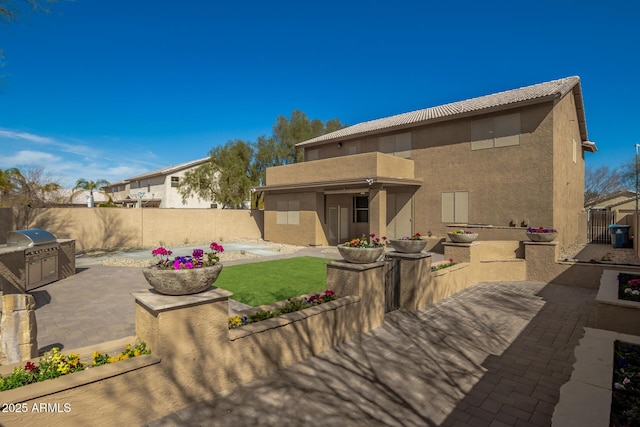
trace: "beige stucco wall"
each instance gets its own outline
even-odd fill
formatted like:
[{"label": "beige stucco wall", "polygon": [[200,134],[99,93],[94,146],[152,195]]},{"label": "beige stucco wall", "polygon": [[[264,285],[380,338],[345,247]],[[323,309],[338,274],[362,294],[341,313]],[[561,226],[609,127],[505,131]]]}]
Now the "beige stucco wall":
[{"label": "beige stucco wall", "polygon": [[366,178],[385,177],[390,177],[410,179],[414,179],[414,163],[410,160],[404,159],[390,155],[377,152],[371,152],[344,157],[332,158],[267,168],[266,175],[266,184],[270,186],[288,184],[299,184],[329,181],[335,181],[351,179],[361,179],[363,187],[367,187]]},{"label": "beige stucco wall", "polygon": [[[581,217],[585,215],[583,202],[584,192],[584,155],[581,144],[581,138],[573,93],[569,93],[558,102],[554,109],[553,122],[553,212],[553,222],[545,226],[552,226],[560,231],[559,238],[561,245],[565,247],[577,244],[586,243],[586,227],[581,229]],[[573,161],[574,151],[574,140],[575,142],[575,162]]]},{"label": "beige stucco wall", "polygon": [[53,233],[58,239],[76,239],[76,250],[84,250],[94,248],[144,247],[214,241],[221,242],[225,240],[242,238],[257,239],[262,237],[263,212],[254,210],[194,209],[130,209],[108,208],[53,208],[35,210],[34,219],[28,228],[41,228]]},{"label": "beige stucco wall", "polygon": [[469,223],[490,224],[496,226],[509,226],[513,220],[518,226],[523,221],[530,223],[550,223],[552,218],[551,193],[552,164],[549,158],[551,143],[552,120],[550,104],[544,104],[518,110],[521,114],[521,134],[520,145],[481,150],[470,150],[470,136],[471,121],[478,118],[457,120],[416,129],[412,134],[413,149],[412,156],[416,164],[416,178],[421,179],[426,183],[416,192],[415,227],[417,231],[428,230],[443,235],[447,224],[441,223],[442,191],[467,191],[469,195]]},{"label": "beige stucco wall", "polygon": [[[265,228],[264,239],[268,241],[279,242],[285,242],[289,244],[306,246],[310,245],[313,246],[326,244],[326,240],[321,240],[325,235],[317,230],[322,227],[318,213],[319,207],[318,203],[322,203],[322,194],[318,194],[314,192],[303,192],[299,193],[273,194],[265,198],[264,222],[271,225]],[[298,201],[300,206],[298,224],[277,224],[277,212],[278,202],[288,202],[291,201]]]}]

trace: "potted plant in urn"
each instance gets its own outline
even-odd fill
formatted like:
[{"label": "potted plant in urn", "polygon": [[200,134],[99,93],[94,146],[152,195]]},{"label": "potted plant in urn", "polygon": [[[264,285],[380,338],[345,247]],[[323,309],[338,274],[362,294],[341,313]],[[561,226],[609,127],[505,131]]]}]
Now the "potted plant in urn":
[{"label": "potted plant in urn", "polygon": [[557,236],[557,230],[550,228],[540,227],[534,228],[530,227],[526,229],[526,234],[531,241],[536,242],[550,242],[554,240]]},{"label": "potted plant in urn", "polygon": [[376,234],[370,234],[367,238],[364,234],[362,237],[356,238],[342,244],[337,245],[338,250],[345,261],[359,264],[372,263],[378,260],[381,256],[383,254],[386,241],[386,237],[379,238],[374,235]]},{"label": "potted plant in urn", "polygon": [[469,230],[459,229],[447,233],[450,240],[455,243],[470,243],[476,240],[478,236],[478,233]]},{"label": "potted plant in urn", "polygon": [[426,247],[427,241],[418,233],[417,233],[410,237],[404,237],[401,239],[392,239],[388,241],[394,249],[398,252],[405,253],[419,253]]},{"label": "potted plant in urn", "polygon": [[211,251],[206,253],[201,249],[194,249],[191,256],[176,257],[170,260],[172,252],[163,247],[155,248],[151,254],[159,259],[157,264],[142,270],[148,283],[157,291],[166,295],[187,295],[206,291],[214,283],[222,269],[218,254],[224,251],[224,247],[213,241],[209,247]]}]

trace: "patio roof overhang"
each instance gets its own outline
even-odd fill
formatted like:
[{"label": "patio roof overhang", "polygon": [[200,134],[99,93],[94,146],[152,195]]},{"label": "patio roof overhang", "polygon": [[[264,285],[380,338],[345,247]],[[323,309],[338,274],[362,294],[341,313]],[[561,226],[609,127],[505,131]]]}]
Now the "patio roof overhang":
[{"label": "patio roof overhang", "polygon": [[252,188],[255,191],[269,193],[281,192],[304,191],[326,192],[337,193],[341,192],[348,193],[366,191],[372,187],[378,188],[383,187],[419,187],[423,184],[422,180],[401,178],[381,177],[364,177],[330,181],[307,182],[298,184],[293,183],[278,185],[270,185]]}]

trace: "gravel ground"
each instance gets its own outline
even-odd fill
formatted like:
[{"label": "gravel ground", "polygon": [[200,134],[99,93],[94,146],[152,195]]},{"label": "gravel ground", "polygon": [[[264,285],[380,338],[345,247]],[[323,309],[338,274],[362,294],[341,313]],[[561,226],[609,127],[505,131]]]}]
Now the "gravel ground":
[{"label": "gravel ground", "polygon": [[[145,259],[140,259],[130,258],[125,255],[121,257],[117,256],[104,259],[99,263],[106,266],[131,267],[145,267],[153,265],[157,262],[151,255],[151,249],[148,249],[149,253],[149,257]],[[293,245],[277,244],[255,240],[234,240],[227,243],[250,243],[259,244],[266,247],[261,250],[266,250],[271,251],[275,254],[288,254],[296,252],[303,247]],[[263,256],[249,251],[241,250],[239,251],[229,251],[219,254],[221,262],[243,259],[259,258]],[[141,249],[123,248],[118,248],[117,250],[111,251],[91,251],[84,254],[88,257],[98,257],[109,256],[114,253],[128,252]],[[209,243],[193,243],[187,246],[200,246],[207,247]]]}]

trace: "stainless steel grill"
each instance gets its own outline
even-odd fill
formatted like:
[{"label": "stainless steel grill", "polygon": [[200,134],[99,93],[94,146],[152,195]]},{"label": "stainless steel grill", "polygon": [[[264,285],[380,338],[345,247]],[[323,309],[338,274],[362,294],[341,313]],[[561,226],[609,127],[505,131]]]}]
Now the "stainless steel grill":
[{"label": "stainless steel grill", "polygon": [[47,231],[40,229],[30,229],[26,230],[9,231],[7,238],[7,247],[24,248],[24,260],[26,272],[26,291],[39,287],[52,282],[58,280],[58,257],[59,245],[54,235]]},{"label": "stainless steel grill", "polygon": [[56,244],[56,237],[50,232],[40,229],[28,229],[26,230],[20,230],[10,231],[7,236],[7,246],[23,246],[28,248],[48,244]]}]

